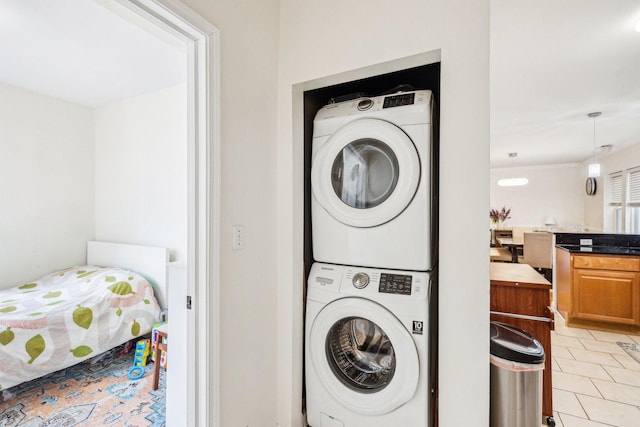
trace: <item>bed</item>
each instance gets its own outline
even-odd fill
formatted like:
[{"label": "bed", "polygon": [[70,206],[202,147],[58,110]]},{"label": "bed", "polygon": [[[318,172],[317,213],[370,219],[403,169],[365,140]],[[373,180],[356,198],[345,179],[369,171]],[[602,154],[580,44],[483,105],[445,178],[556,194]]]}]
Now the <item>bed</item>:
[{"label": "bed", "polygon": [[35,281],[0,291],[0,390],[4,390],[21,383],[76,364],[137,337],[147,334],[158,321],[166,289],[166,273],[168,254],[167,249],[89,241],[87,249],[87,264],[68,268],[54,272]]}]

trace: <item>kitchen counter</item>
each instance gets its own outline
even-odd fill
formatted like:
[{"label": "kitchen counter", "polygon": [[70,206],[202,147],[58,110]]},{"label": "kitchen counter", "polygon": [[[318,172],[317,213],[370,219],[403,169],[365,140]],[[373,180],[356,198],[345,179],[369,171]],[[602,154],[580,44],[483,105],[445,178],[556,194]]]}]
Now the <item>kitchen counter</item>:
[{"label": "kitchen counter", "polygon": [[628,234],[598,233],[573,233],[557,232],[559,233],[554,233],[556,237],[556,245],[583,246],[615,247],[636,248],[640,248],[640,235]]},{"label": "kitchen counter", "polygon": [[556,244],[556,248],[562,249],[571,253],[601,254],[620,255],[640,256],[640,247],[627,247],[619,246],[597,245],[562,244]]},{"label": "kitchen counter", "polygon": [[[540,287],[549,291],[552,285],[539,273],[527,264],[509,263],[492,263],[490,266],[490,278],[491,284],[499,285],[515,283],[516,286]],[[543,310],[547,308],[548,301],[544,301],[546,303],[542,306]],[[544,314],[536,313],[540,315]]]}]

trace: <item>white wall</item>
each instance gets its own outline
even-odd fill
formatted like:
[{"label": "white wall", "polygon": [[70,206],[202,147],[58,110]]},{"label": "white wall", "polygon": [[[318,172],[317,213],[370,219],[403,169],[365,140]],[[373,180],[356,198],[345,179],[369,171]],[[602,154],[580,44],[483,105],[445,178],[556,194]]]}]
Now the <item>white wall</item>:
[{"label": "white wall", "polygon": [[86,254],[86,241],[93,237],[93,133],[93,110],[0,83],[0,289],[14,286],[40,277],[57,269],[84,263]]},{"label": "white wall", "polygon": [[[597,181],[597,191],[595,196],[585,196],[585,222],[591,229],[609,232],[613,232],[613,224],[606,195],[609,183],[608,178],[610,173],[624,170],[640,166],[640,142],[618,151],[614,151],[605,155],[600,155],[598,160],[601,165],[601,174]],[[583,169],[582,182],[587,178],[586,165],[589,162],[585,162]]]},{"label": "white wall", "polygon": [[186,85],[183,84],[148,94],[112,103],[95,110],[95,234],[97,240],[165,247],[169,248],[172,261],[182,261],[186,260],[187,240],[187,122]]},{"label": "white wall", "polygon": [[[597,193],[591,197],[585,194],[585,182],[590,159],[581,164],[554,165],[550,166],[491,169],[490,174],[490,207],[499,209],[505,205],[512,208],[512,218],[504,224],[508,226],[543,226],[543,218],[550,215],[557,220],[558,227],[571,228],[572,226],[583,227],[585,231],[602,232],[613,232],[606,196],[609,184],[608,177],[610,173],[640,166],[640,143],[621,150],[598,156],[601,167],[601,175],[597,180]],[[514,176],[526,176],[529,180],[528,185],[519,187],[498,187],[497,180]]]},{"label": "white wall", "polygon": [[601,177],[614,172],[632,168],[640,166],[640,142],[619,151],[614,151],[604,156],[599,156],[599,162],[601,165]]},{"label": "white wall", "polygon": [[[584,204],[584,189],[583,166],[579,164],[566,164],[566,165],[531,167],[490,169],[490,208],[500,209],[504,206],[511,209],[511,219],[505,222],[505,226],[527,226],[540,227],[544,226],[544,218],[550,216],[556,219],[557,227],[583,226],[585,209]],[[496,184],[499,179],[525,176],[529,181],[527,185],[512,187],[501,187]]]},{"label": "white wall", "polygon": [[[440,264],[440,427],[488,426],[489,392],[489,286],[486,237],[489,190],[488,186],[489,156],[489,3],[476,0],[444,2],[413,0],[399,4],[382,0],[370,0],[306,2],[281,0],[278,118],[278,292],[280,364],[278,374],[278,420],[282,426],[300,426],[300,405],[302,337],[300,333],[303,282],[302,261],[302,141],[294,138],[294,105],[292,101],[292,87],[296,84],[436,49],[442,50],[441,113]],[[465,254],[460,258],[460,242],[464,242]]]},{"label": "white wall", "polygon": [[[186,0],[185,3],[218,28],[220,32],[221,62],[221,205],[221,244],[220,299],[221,343],[220,348],[221,426],[275,426],[278,389],[276,374],[278,351],[276,321],[278,310],[276,292],[281,286],[276,277],[277,245],[276,231],[277,215],[276,158],[277,92],[279,6],[278,0],[240,0],[230,1]],[[245,249],[232,251],[232,227],[235,223],[244,225]]]}]

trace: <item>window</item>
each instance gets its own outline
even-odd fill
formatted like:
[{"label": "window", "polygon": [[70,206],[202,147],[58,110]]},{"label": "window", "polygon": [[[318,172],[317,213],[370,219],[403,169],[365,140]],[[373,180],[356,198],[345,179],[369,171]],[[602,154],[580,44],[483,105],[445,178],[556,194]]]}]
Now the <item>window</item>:
[{"label": "window", "polygon": [[626,231],[633,234],[640,234],[640,167],[629,170],[627,176],[627,187],[626,208],[627,224]]},{"label": "window", "polygon": [[622,202],[622,179],[623,177],[622,172],[615,172],[610,175],[611,190],[610,195],[611,195],[610,204],[612,207],[612,214],[613,222],[615,233],[623,233]]},{"label": "window", "polygon": [[612,214],[613,228],[616,233],[623,233],[640,234],[640,167],[636,167],[625,171],[620,171],[610,174],[610,195],[609,204],[612,210]]}]

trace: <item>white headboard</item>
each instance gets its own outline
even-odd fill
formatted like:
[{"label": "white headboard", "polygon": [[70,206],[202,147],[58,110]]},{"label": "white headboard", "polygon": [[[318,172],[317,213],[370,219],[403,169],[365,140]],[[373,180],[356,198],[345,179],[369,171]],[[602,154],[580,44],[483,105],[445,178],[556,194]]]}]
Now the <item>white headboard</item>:
[{"label": "white headboard", "polygon": [[128,269],[141,275],[147,279],[152,285],[161,308],[167,308],[167,266],[169,259],[169,254],[168,249],[164,248],[115,243],[92,241],[87,242],[87,264],[99,266],[118,267]]}]

